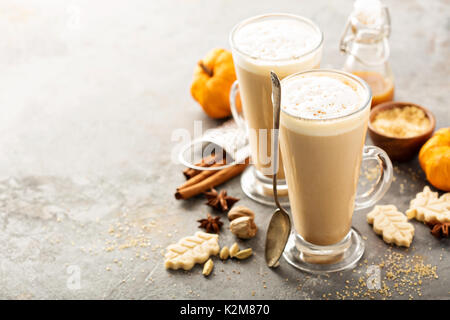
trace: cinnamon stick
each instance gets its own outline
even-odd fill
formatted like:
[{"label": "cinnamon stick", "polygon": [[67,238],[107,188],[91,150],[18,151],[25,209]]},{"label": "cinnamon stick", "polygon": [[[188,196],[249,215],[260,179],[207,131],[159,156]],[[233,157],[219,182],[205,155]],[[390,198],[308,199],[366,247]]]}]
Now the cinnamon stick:
[{"label": "cinnamon stick", "polygon": [[[248,160],[243,164],[239,164],[217,171],[213,171],[213,174],[200,181],[194,184],[190,184],[187,186],[184,185],[178,188],[175,194],[175,199],[187,199],[197,195],[210,189],[225,182],[234,177],[240,174],[248,165]],[[198,177],[199,175],[195,176]]]},{"label": "cinnamon stick", "polygon": [[[210,176],[216,173],[219,170],[203,170],[205,171],[200,171],[202,172],[198,174],[188,180],[182,185],[178,188],[177,187],[177,191],[179,189],[185,188],[198,183]],[[210,166],[211,168],[214,167],[220,166],[222,165],[216,163]]]},{"label": "cinnamon stick", "polygon": [[[224,150],[222,154],[222,159],[220,159],[213,153],[210,155],[203,158],[199,163],[195,164],[196,166],[203,167],[209,167],[213,165],[215,163],[220,160],[220,164],[225,165],[226,163],[226,153]],[[189,179],[193,177],[202,172],[202,170],[199,170],[190,168],[186,168],[183,172],[184,176],[185,175],[186,179]]]},{"label": "cinnamon stick", "polygon": [[[198,170],[190,168],[186,168],[183,172],[183,173],[187,180],[191,178],[200,173],[200,170]],[[198,166],[202,166],[203,168],[203,165],[200,165],[196,164]]]},{"label": "cinnamon stick", "polygon": [[[201,162],[195,164],[195,166],[204,167],[208,167],[214,164],[216,160],[215,155],[213,154],[202,159]],[[190,168],[186,168],[183,172],[184,176],[185,174],[186,179],[189,179],[195,176],[201,172],[203,171],[195,169]]]}]

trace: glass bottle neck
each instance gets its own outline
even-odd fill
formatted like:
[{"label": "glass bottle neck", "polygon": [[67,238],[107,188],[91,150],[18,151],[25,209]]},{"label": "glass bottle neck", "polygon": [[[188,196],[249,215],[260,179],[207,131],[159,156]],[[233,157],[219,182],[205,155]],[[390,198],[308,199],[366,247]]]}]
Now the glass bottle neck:
[{"label": "glass bottle neck", "polygon": [[384,64],[388,61],[390,52],[388,43],[386,38],[381,38],[375,42],[359,41],[355,40],[354,42],[350,43],[348,49],[348,53],[353,56],[361,63],[368,66],[372,66]]},{"label": "glass bottle neck", "polygon": [[380,30],[376,30],[368,28],[361,28],[357,29],[352,25],[351,32],[341,43],[341,50],[347,54],[352,56],[361,63],[368,66],[374,66],[384,64],[388,60],[390,53],[389,44],[385,33]]},{"label": "glass bottle neck", "polygon": [[382,64],[388,61],[390,52],[388,40],[387,40],[390,34],[391,27],[389,10],[385,5],[381,9],[381,15],[378,23],[362,23],[354,12],[350,15],[341,38],[340,45],[340,50],[346,54],[354,57],[359,62],[365,65],[372,66]]}]

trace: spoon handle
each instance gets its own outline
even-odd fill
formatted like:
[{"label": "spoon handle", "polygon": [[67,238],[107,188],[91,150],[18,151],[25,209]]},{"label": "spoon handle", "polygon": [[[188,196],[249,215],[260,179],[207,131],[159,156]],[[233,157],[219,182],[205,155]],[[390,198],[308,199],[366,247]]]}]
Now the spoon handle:
[{"label": "spoon handle", "polygon": [[277,182],[278,160],[278,152],[279,148],[278,143],[279,130],[280,120],[281,96],[281,86],[280,81],[277,75],[271,70],[272,92],[273,114],[273,139],[272,143],[273,173],[273,189],[274,199],[276,204],[278,208],[282,209],[278,199],[277,190]]}]

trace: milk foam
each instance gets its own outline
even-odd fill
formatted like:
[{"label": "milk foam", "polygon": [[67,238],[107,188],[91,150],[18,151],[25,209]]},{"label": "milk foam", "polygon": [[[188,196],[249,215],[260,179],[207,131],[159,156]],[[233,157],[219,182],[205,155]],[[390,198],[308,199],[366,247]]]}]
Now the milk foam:
[{"label": "milk foam", "polygon": [[284,111],[293,116],[309,119],[326,119],[335,118],[347,115],[357,110],[361,105],[361,98],[357,91],[357,87],[353,87],[333,77],[321,76],[310,76],[308,77],[295,77],[286,82],[282,88],[282,107]]},{"label": "milk foam", "polygon": [[[324,72],[307,73],[289,78],[282,81],[281,114],[281,125],[302,134],[313,135],[335,135],[352,130],[357,127],[363,125],[367,125],[370,108],[369,94],[366,88],[357,81],[345,76],[334,73],[323,71]],[[364,111],[355,112],[364,107]]]},{"label": "milk foam", "polygon": [[321,40],[321,35],[312,26],[300,21],[292,19],[272,19],[258,21],[245,25],[236,31],[234,38],[234,42],[237,48],[242,52],[252,57],[265,60],[270,60],[293,59],[311,51],[318,46]]}]

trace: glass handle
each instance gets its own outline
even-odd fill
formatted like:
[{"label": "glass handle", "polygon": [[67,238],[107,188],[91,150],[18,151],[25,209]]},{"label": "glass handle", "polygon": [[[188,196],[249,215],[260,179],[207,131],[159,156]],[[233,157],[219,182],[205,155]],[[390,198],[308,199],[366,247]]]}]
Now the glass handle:
[{"label": "glass handle", "polygon": [[347,35],[351,23],[349,18],[346,23],[343,33],[341,35],[339,47],[340,51],[347,54],[348,52],[349,54],[349,43],[354,40],[354,37],[351,35]]},{"label": "glass handle", "polygon": [[391,32],[391,19],[389,10],[387,6],[383,6],[383,10],[385,17],[386,21],[385,32],[386,37],[389,37]]},{"label": "glass handle", "polygon": [[239,113],[237,109],[236,100],[237,95],[239,92],[239,87],[238,80],[236,80],[232,85],[230,92],[229,101],[230,99],[230,107],[232,114],[233,117],[238,126],[242,129],[246,130],[246,126],[243,118]]},{"label": "glass handle", "polygon": [[355,210],[363,209],[369,207],[373,205],[382,198],[389,188],[391,184],[393,177],[393,169],[391,161],[385,151],[377,147],[373,146],[364,146],[363,153],[363,157],[362,161],[376,160],[378,163],[381,172],[378,179],[371,189],[364,193],[356,196],[355,203]]}]

